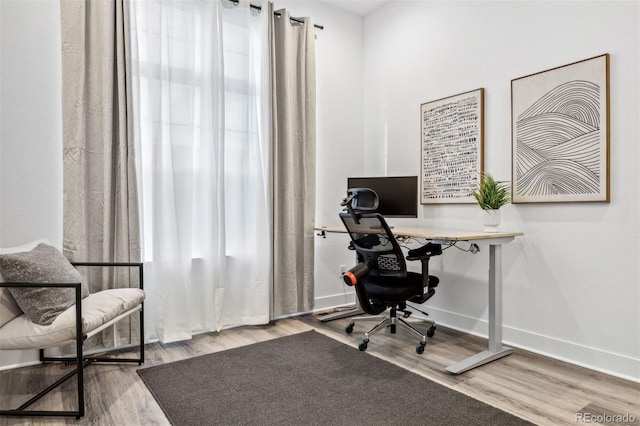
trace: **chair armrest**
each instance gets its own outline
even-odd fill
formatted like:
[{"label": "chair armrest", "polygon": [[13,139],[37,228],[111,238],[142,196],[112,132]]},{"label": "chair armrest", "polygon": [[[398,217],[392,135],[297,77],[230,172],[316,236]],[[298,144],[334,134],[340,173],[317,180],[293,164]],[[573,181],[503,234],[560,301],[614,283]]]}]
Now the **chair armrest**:
[{"label": "chair armrest", "polygon": [[40,287],[47,288],[54,288],[58,287],[67,288],[73,288],[80,289],[81,283],[43,283],[21,282],[0,282],[0,288],[13,287],[30,287],[36,288]]},{"label": "chair armrest", "polygon": [[0,288],[14,287],[37,288],[74,288],[76,297],[76,303],[82,299],[81,294],[81,283],[45,283],[23,282],[0,282]]},{"label": "chair armrest", "polygon": [[71,288],[75,289],[75,303],[78,304],[82,299],[81,283],[45,283],[23,282],[0,282],[0,288],[14,287],[37,288]]},{"label": "chair armrest", "polygon": [[137,267],[141,268],[144,264],[141,262],[69,262],[75,266],[101,266],[124,267]]},{"label": "chair armrest", "polygon": [[423,246],[418,248],[409,250],[406,259],[411,261],[425,259],[434,256],[442,254],[442,249],[440,244],[428,243]]},{"label": "chair armrest", "polygon": [[143,289],[143,262],[69,262],[75,267],[81,266],[94,267],[137,267],[139,272],[139,288]]},{"label": "chair armrest", "polygon": [[406,259],[410,261],[421,260],[421,272],[423,279],[423,288],[428,288],[430,289],[438,286],[439,278],[429,274],[429,262],[431,257],[443,254],[442,253],[442,249],[440,244],[428,243],[423,246],[416,249],[409,250],[408,255]]}]

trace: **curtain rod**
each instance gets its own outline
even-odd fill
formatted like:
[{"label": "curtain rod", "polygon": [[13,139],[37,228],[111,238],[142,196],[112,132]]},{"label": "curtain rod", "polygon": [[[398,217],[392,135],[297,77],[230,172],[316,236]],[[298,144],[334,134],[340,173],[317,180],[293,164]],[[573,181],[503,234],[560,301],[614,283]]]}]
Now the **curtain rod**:
[{"label": "curtain rod", "polygon": [[[260,11],[262,10],[262,6],[255,5],[250,3],[250,8]],[[298,18],[292,17],[290,17],[291,20],[298,23],[302,24],[305,22],[304,21]],[[322,30],[324,29],[324,26],[320,25],[314,24],[314,27],[319,29]],[[236,0],[229,0],[236,6],[240,3]],[[273,12],[276,16],[280,17],[282,15],[278,12]]]}]

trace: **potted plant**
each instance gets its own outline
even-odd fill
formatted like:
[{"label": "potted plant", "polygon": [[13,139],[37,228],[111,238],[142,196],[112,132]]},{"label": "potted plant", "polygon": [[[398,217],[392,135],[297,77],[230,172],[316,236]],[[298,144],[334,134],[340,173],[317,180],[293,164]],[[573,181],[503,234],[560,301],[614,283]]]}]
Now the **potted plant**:
[{"label": "potted plant", "polygon": [[489,172],[481,174],[481,180],[478,186],[472,193],[479,205],[483,211],[483,223],[485,232],[498,232],[497,228],[500,223],[500,207],[510,202],[509,183],[504,181],[496,181]]}]

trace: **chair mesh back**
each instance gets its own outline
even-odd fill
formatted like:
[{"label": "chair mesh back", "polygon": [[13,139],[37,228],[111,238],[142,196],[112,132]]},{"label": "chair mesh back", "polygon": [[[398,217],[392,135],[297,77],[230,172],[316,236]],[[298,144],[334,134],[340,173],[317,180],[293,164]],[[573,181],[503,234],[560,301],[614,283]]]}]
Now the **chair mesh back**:
[{"label": "chair mesh back", "polygon": [[377,258],[377,264],[379,270],[390,271],[401,271],[402,269],[395,254],[391,255],[382,255]]},{"label": "chair mesh back", "polygon": [[367,262],[374,260],[377,265],[376,272],[382,276],[394,276],[403,277],[407,274],[405,261],[403,253],[398,243],[387,224],[383,216],[376,213],[361,213],[358,224],[351,215],[347,213],[341,213],[340,216],[349,234],[360,261]]}]

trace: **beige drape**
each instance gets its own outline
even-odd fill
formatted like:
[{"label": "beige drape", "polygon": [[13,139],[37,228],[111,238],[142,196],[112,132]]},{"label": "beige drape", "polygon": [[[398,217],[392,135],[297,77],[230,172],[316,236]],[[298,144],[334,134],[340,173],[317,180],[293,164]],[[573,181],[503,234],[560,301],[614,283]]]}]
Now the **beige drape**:
[{"label": "beige drape", "polygon": [[315,117],[316,100],[315,79],[315,47],[314,26],[307,17],[302,24],[292,22],[287,12],[281,9],[276,17],[270,7],[272,19],[272,120],[274,220],[274,265],[273,318],[312,310],[314,303],[314,243],[316,130]]},{"label": "beige drape", "polygon": [[[129,62],[129,27],[126,0],[61,0],[62,62],[62,83],[64,203],[63,251],[71,261],[102,261],[133,262],[140,261],[140,242],[132,125]],[[80,271],[89,278],[89,287],[92,292],[106,288],[136,285],[137,270],[125,268],[92,268]],[[118,329],[116,340],[109,333],[101,337],[105,346],[128,343],[130,333],[137,337],[137,325],[133,323],[131,331],[129,327]]]}]

